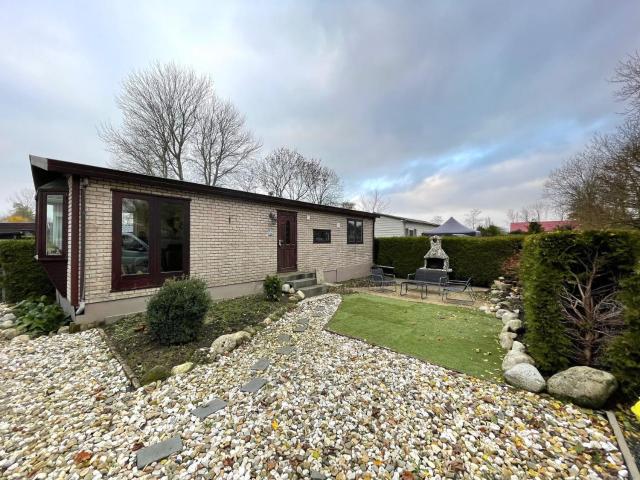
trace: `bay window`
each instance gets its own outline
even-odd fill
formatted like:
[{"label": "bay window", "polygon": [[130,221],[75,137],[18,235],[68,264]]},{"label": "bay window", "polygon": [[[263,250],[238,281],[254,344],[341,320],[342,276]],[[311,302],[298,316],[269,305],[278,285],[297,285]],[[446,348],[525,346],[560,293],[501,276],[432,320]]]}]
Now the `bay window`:
[{"label": "bay window", "polygon": [[112,289],[123,290],[160,286],[166,278],[189,274],[189,200],[142,194],[113,191],[113,228]]},{"label": "bay window", "polygon": [[38,201],[39,205],[38,209],[37,230],[37,251],[39,259],[62,260],[66,259],[67,223],[67,193],[60,191],[41,191],[38,196]]}]

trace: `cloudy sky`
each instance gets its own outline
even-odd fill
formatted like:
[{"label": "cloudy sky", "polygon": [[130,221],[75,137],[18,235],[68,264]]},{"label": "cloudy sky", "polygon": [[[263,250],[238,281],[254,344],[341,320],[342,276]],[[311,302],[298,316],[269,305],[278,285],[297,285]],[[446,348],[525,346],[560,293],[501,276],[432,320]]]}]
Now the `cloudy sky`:
[{"label": "cloudy sky", "polygon": [[503,225],[507,208],[518,208],[539,200],[547,173],[584,145],[595,131],[609,131],[620,119],[621,106],[613,97],[614,86],[608,82],[618,61],[640,47],[640,2],[565,1],[515,2],[474,1],[374,2],[145,2],[2,1],[0,25],[0,211],[8,209],[11,192],[30,185],[28,153],[103,166],[110,160],[95,131],[99,122],[120,120],[113,100],[126,73],[157,61],[175,61],[212,76],[219,95],[230,98],[247,117],[247,123],[268,149],[283,145],[294,147],[306,155],[321,158],[343,177],[349,197],[374,187],[383,190],[390,202],[389,213],[427,219],[436,215],[464,217],[474,207]]}]

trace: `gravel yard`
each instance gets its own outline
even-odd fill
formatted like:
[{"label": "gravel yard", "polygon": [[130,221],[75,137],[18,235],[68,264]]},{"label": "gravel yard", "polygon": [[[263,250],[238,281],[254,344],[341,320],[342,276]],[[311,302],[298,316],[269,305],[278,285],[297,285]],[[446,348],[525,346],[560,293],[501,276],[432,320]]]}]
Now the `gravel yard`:
[{"label": "gravel yard", "polygon": [[[322,331],[340,303],[340,296],[330,295],[307,300],[226,357],[160,384],[128,393],[125,377],[97,331],[37,339],[26,343],[0,343],[0,477],[13,478],[161,478],[309,478],[312,471],[315,478],[458,478],[625,478],[627,473],[606,420],[559,402],[466,376],[376,347]],[[140,471],[136,467],[136,449],[176,436],[182,437],[183,451]],[[190,412],[216,396],[227,402],[226,407],[201,421]],[[255,375],[268,381],[257,393],[242,393],[239,387]],[[280,355],[275,352],[284,344],[281,334],[291,334],[292,354]],[[260,358],[271,359],[265,372],[253,372],[250,367]],[[298,320],[309,320],[309,328],[301,333],[293,332]]]}]

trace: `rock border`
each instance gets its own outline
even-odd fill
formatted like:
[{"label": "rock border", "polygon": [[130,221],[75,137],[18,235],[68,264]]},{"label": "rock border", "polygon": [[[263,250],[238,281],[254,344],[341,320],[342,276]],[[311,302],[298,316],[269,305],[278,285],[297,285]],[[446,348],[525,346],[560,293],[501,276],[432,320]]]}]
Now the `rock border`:
[{"label": "rock border", "polygon": [[626,464],[630,476],[632,480],[640,480],[640,473],[634,457],[629,448],[624,437],[624,435],[615,415],[612,411],[606,409],[605,413],[608,420],[614,433],[621,453]]},{"label": "rock border", "polygon": [[133,371],[122,357],[117,351],[115,347],[106,333],[102,328],[97,328],[98,331],[101,337],[106,344],[109,350],[113,356],[118,362],[122,368],[132,388],[136,390],[141,387],[141,383]]}]

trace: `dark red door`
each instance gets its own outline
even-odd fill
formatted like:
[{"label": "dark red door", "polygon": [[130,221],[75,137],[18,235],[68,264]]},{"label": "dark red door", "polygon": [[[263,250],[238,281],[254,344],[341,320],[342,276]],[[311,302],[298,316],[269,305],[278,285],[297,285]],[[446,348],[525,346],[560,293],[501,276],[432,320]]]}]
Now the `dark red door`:
[{"label": "dark red door", "polygon": [[278,272],[288,272],[297,270],[297,212],[278,211],[277,219],[277,239],[278,243],[277,260],[277,268]]}]

